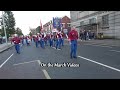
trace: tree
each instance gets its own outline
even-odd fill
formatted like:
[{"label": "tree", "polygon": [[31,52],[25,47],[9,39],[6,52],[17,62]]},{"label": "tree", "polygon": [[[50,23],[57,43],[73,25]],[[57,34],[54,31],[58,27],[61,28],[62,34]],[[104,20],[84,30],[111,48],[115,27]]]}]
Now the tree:
[{"label": "tree", "polygon": [[30,31],[29,35],[32,36],[32,33]]},{"label": "tree", "polygon": [[16,34],[18,34],[18,36],[23,35],[22,31],[18,26],[15,31]]},{"label": "tree", "polygon": [[40,27],[39,25],[36,29],[36,33],[40,33]]},{"label": "tree", "polygon": [[[5,24],[7,37],[9,37],[13,34],[15,34],[15,27],[14,29],[15,25],[15,19],[13,13],[10,11],[4,11],[4,22]],[[2,25],[3,25],[2,21],[1,24]],[[3,26],[2,29],[3,31]]]}]

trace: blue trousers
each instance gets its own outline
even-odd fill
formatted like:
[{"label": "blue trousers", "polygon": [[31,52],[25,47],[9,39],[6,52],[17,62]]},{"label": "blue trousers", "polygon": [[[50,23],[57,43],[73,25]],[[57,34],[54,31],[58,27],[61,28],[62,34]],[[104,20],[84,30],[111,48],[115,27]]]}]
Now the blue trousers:
[{"label": "blue trousers", "polygon": [[47,46],[47,44],[48,40],[44,40],[45,45]]},{"label": "blue trousers", "polygon": [[71,40],[71,49],[70,54],[71,58],[74,57],[78,57],[76,56],[77,48],[77,40]]},{"label": "blue trousers", "polygon": [[57,39],[59,40],[58,43],[58,47],[61,48],[62,42],[62,38],[59,38],[61,39]]},{"label": "blue trousers", "polygon": [[53,39],[49,39],[50,47],[53,46]]},{"label": "blue trousers", "polygon": [[26,38],[26,44],[28,44],[28,40]]},{"label": "blue trousers", "polygon": [[42,40],[41,40],[39,41],[38,42],[38,46],[39,44],[42,48],[42,43],[41,45]]},{"label": "blue trousers", "polygon": [[35,42],[36,46],[37,48],[38,46],[38,41]]},{"label": "blue trousers", "polygon": [[17,53],[20,53],[20,45],[19,44],[15,44],[15,49]]},{"label": "blue trousers", "polygon": [[45,48],[44,44],[44,40],[42,38],[41,43],[41,47],[44,48]]},{"label": "blue trousers", "polygon": [[64,46],[64,39],[62,37],[61,42],[62,46]]},{"label": "blue trousers", "polygon": [[56,47],[57,41],[58,40],[53,39],[53,47]]},{"label": "blue trousers", "polygon": [[58,48],[59,42],[57,38],[56,41],[56,50]]}]

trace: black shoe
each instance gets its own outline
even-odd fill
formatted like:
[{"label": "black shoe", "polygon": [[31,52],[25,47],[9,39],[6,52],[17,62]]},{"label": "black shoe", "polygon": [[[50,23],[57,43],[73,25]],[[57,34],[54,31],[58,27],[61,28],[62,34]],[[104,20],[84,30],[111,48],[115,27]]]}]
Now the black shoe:
[{"label": "black shoe", "polygon": [[75,59],[78,59],[76,58],[78,57],[74,56]]},{"label": "black shoe", "polygon": [[70,60],[71,59],[74,57],[70,56]]}]

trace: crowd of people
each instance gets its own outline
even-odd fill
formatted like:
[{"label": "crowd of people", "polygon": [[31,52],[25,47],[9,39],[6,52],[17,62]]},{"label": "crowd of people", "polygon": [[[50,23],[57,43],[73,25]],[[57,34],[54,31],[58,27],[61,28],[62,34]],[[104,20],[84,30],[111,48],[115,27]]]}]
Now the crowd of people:
[{"label": "crowd of people", "polygon": [[6,43],[5,42],[5,37],[0,36],[0,44]]},{"label": "crowd of people", "polygon": [[80,32],[80,39],[83,40],[88,40],[95,39],[95,33],[90,31],[89,29],[89,31],[83,30],[81,31]]},{"label": "crowd of people", "polygon": [[25,45],[30,46],[33,41],[34,43],[36,47],[36,48],[40,47],[44,49],[45,49],[45,46],[49,46],[54,48],[58,50],[61,50],[62,46],[64,46],[64,34],[60,31],[51,33],[47,34],[43,33],[45,32],[38,33],[35,35],[29,36],[31,35],[22,36],[18,36],[16,33],[13,38],[9,39],[11,40],[11,44],[14,43],[15,44],[15,48],[17,53],[20,53],[20,45],[24,45],[27,44]]},{"label": "crowd of people", "polygon": [[18,36],[16,33],[14,36],[11,40],[11,42],[13,42],[15,46],[16,51],[19,55],[20,53],[20,47],[21,45],[25,45],[26,44],[27,46],[31,46],[31,42],[33,42],[36,47],[36,48],[40,48],[38,47],[45,49],[46,46],[49,46],[57,50],[61,50],[64,45],[64,38],[67,37],[67,39],[70,43],[70,49],[71,49],[70,53],[70,57],[71,59],[73,58],[77,58],[77,54],[76,56],[77,50],[77,46],[78,32],[77,32],[75,27],[72,27],[72,28],[68,35],[66,35],[62,32],[61,31],[49,33],[50,34],[46,34],[43,32],[35,34],[37,35],[29,36],[31,35],[23,36]]},{"label": "crowd of people", "polygon": [[37,35],[35,35],[34,34],[33,39],[36,45],[36,47],[40,47],[39,46],[44,49],[45,49],[45,46],[48,46],[49,44],[49,46],[59,50],[61,49],[61,46],[63,46],[64,38],[64,36],[62,32],[60,30],[59,32],[49,33],[50,34],[41,33],[37,33]]}]

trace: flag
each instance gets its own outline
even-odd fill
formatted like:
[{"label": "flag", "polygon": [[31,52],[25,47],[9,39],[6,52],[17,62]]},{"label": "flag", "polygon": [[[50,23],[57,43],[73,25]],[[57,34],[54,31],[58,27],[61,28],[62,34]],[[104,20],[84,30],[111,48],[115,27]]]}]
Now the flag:
[{"label": "flag", "polygon": [[53,16],[53,26],[55,29],[55,20]]},{"label": "flag", "polygon": [[40,32],[42,29],[42,24],[40,19]]}]

